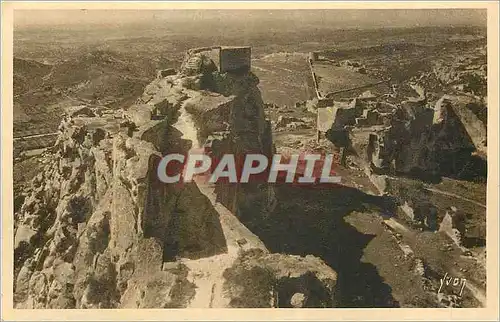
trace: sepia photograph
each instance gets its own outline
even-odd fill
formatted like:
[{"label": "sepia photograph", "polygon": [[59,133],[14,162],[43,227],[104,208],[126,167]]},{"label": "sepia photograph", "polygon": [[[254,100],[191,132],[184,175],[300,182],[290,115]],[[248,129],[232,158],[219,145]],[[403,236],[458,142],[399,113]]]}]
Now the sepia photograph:
[{"label": "sepia photograph", "polygon": [[[65,6],[10,5],[10,37],[8,62],[10,76],[2,67],[2,134],[2,177],[2,239],[2,268],[11,298],[10,308],[20,314],[30,311],[34,320],[46,309],[59,309],[61,319],[71,309],[105,312],[111,309],[164,309],[160,316],[170,315],[169,309],[272,309],[339,309],[382,308],[405,309],[434,308],[460,319],[460,308],[483,309],[493,302],[498,319],[498,218],[498,199],[498,92],[498,59],[498,25],[491,27],[491,13],[498,23],[498,3],[492,2],[466,7],[384,7],[358,3],[358,7],[322,6],[247,6],[159,3],[140,8],[139,4],[100,6],[83,2]],[[300,310],[292,310],[288,317],[313,318]],[[197,317],[209,319],[210,310]],[[334,320],[337,311],[327,311]]]}]

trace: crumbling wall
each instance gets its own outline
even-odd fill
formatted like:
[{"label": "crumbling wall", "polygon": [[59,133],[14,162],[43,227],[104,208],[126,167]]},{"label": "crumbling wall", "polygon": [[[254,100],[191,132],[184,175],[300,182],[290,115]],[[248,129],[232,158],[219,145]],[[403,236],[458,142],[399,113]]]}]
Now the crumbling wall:
[{"label": "crumbling wall", "polygon": [[220,73],[233,72],[249,72],[251,67],[251,47],[222,47],[220,50]]}]

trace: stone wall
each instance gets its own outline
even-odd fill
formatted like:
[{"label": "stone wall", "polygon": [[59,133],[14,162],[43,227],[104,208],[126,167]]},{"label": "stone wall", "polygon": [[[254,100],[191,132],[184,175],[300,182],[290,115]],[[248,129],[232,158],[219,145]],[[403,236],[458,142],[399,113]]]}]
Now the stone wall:
[{"label": "stone wall", "polygon": [[251,47],[222,47],[220,50],[220,72],[224,73],[227,72],[239,72],[237,71],[247,72],[251,69]]}]

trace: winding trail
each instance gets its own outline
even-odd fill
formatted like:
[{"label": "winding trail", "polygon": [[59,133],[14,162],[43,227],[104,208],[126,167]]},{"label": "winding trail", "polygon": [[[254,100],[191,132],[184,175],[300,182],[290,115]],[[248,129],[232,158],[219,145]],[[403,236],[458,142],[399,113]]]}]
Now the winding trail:
[{"label": "winding trail", "polygon": [[[194,181],[203,195],[205,195],[219,215],[220,221],[227,245],[227,253],[220,254],[195,260],[185,259],[179,260],[189,268],[187,279],[196,285],[196,294],[189,304],[187,308],[224,308],[229,307],[229,300],[223,294],[224,279],[223,274],[226,269],[232,266],[241,250],[253,248],[259,248],[267,252],[266,248],[260,239],[249,230],[223,205],[216,201],[215,185],[207,183],[205,179],[195,176]],[[181,138],[192,142],[191,151],[195,150],[199,151],[200,144],[197,137],[197,130],[194,122],[191,116],[185,109],[185,102],[179,110],[180,115],[177,122],[172,126],[184,134]],[[237,242],[245,239],[244,246]]]},{"label": "winding trail", "polygon": [[485,205],[481,203],[464,197],[453,193],[448,192],[433,188],[426,187],[425,189],[428,191],[444,195],[452,197],[468,202],[472,203],[478,206],[482,207],[486,209],[486,205]]}]

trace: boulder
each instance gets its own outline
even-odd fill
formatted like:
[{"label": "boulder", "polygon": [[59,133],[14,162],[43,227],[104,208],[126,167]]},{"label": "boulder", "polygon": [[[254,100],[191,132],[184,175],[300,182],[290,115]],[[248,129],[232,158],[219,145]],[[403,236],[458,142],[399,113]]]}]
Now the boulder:
[{"label": "boulder", "polygon": [[439,226],[439,231],[444,233],[452,239],[455,244],[461,247],[462,243],[462,240],[465,235],[465,216],[463,212],[452,206],[447,212]]},{"label": "boulder", "polygon": [[233,96],[226,97],[218,94],[206,94],[204,93],[199,95],[195,95],[186,101],[185,105],[186,111],[192,114],[194,121],[200,130],[200,135],[207,137],[211,133],[224,131],[228,129],[228,124],[232,121],[230,119],[233,107],[235,104],[235,97]]}]

